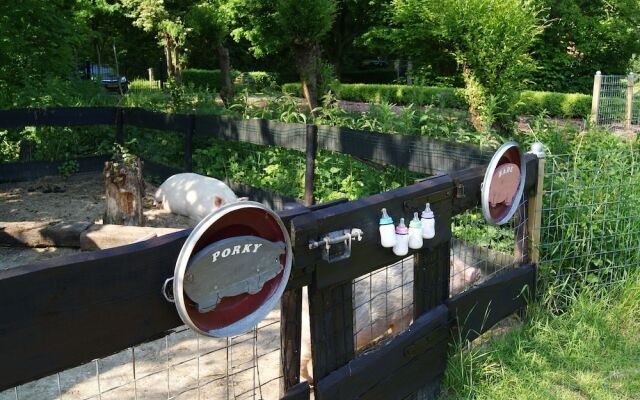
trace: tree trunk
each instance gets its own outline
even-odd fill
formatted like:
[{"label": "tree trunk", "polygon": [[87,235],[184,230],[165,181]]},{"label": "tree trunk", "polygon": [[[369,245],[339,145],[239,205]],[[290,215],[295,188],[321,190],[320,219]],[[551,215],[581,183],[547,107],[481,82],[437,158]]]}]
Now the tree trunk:
[{"label": "tree trunk", "polygon": [[173,72],[174,70],[174,78],[176,82],[180,82],[180,71],[179,50],[178,45],[174,40],[173,45],[174,58],[173,56],[174,67]]},{"label": "tree trunk", "polygon": [[295,46],[295,52],[296,66],[300,75],[302,86],[303,94],[310,110],[314,115],[313,110],[318,106],[318,84],[317,79],[319,56],[319,46],[316,44],[309,46]]},{"label": "tree trunk", "polygon": [[174,75],[173,66],[172,54],[171,47],[171,42],[168,34],[166,32],[164,35],[164,47],[167,72],[167,78]]},{"label": "tree trunk", "polygon": [[124,162],[123,160],[106,162],[103,174],[105,180],[106,194],[106,210],[103,219],[103,224],[111,224],[137,226],[144,226],[143,203],[145,188],[142,172],[142,165],[139,158],[135,158],[132,162]]},{"label": "tree trunk", "polygon": [[216,47],[218,61],[221,74],[221,82],[220,96],[226,108],[229,106],[234,97],[234,88],[233,83],[231,79],[230,62],[229,53],[227,48],[220,44]]}]

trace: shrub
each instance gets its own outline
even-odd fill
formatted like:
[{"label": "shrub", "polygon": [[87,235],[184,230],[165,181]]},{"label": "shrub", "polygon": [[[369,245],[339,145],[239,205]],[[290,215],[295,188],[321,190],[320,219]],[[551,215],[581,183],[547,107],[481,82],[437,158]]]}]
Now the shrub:
[{"label": "shrub", "polygon": [[255,71],[248,72],[239,73],[234,82],[253,91],[262,91],[266,89],[274,89],[277,87],[278,77],[278,73],[273,72]]},{"label": "shrub", "polygon": [[522,114],[536,115],[545,112],[550,116],[563,117],[586,117],[590,114],[592,97],[588,95],[576,93],[538,92],[539,91],[522,91],[520,98],[521,103],[517,111]]},{"label": "shrub", "polygon": [[[354,84],[340,84],[333,87],[336,97],[341,100],[376,103],[387,102],[402,105],[412,104],[422,106],[433,105],[442,107],[463,109],[467,107],[462,89],[456,88],[394,85]],[[572,117],[583,118],[589,116],[591,109],[591,96],[577,93],[566,93],[523,91],[520,95],[519,105],[517,110],[519,114],[537,115],[543,112],[552,117]],[[283,92],[293,96],[301,97],[301,88],[299,83],[290,83],[282,85]]]},{"label": "shrub", "polygon": [[[220,89],[221,75],[221,71],[218,69],[213,70],[197,69],[186,69],[181,72],[182,83],[186,85],[192,85],[196,88],[201,89],[208,89],[212,91],[217,91]],[[231,70],[231,78],[234,79],[239,75],[239,71]]]}]

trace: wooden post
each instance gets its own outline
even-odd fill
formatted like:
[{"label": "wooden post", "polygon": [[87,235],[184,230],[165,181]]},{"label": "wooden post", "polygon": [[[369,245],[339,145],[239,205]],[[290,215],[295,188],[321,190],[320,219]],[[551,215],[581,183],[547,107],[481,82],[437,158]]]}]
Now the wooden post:
[{"label": "wooden post", "polygon": [[142,202],[145,194],[145,190],[144,181],[142,175],[142,163],[137,157],[132,160],[125,160],[122,154],[116,154],[116,161],[109,161],[105,163],[103,174],[105,180],[106,196],[106,210],[103,219],[104,224],[130,225],[137,226],[144,226],[144,218]]},{"label": "wooden post", "polygon": [[528,241],[529,255],[531,263],[539,264],[539,253],[540,235],[542,212],[542,198],[544,190],[544,175],[545,155],[542,143],[536,141],[531,148],[531,153],[535,154],[538,158],[538,169],[537,182],[534,190],[529,197],[528,202],[528,222],[527,226],[528,234]]},{"label": "wooden post", "polygon": [[626,106],[625,111],[625,129],[630,130],[631,128],[633,112],[633,95],[636,77],[635,73],[629,73],[627,81],[627,86],[625,106]]},{"label": "wooden post", "polygon": [[124,128],[123,113],[123,109],[119,107],[116,110],[116,143],[121,144],[119,145],[124,145]]},{"label": "wooden post", "polygon": [[601,71],[597,71],[594,77],[594,81],[592,98],[591,121],[594,125],[598,125],[598,116],[600,100],[600,93],[601,89],[602,79]]},{"label": "wooden post", "polygon": [[423,249],[414,255],[414,317],[416,318],[443,303],[449,298],[450,270],[450,240],[437,245],[434,249]]},{"label": "wooden post", "polygon": [[317,133],[318,129],[317,125],[306,125],[306,158],[305,179],[304,202],[306,206],[310,206],[314,204],[315,169],[315,165],[318,143]]},{"label": "wooden post", "polygon": [[155,81],[154,74],[154,70],[151,66],[149,69],[148,67],[148,78],[150,82],[154,82]]},{"label": "wooden post", "polygon": [[291,388],[300,382],[301,344],[302,320],[302,289],[294,289],[285,291],[281,299],[281,325],[280,329],[281,335],[281,351],[283,375],[282,385],[283,383],[282,393],[286,393]]},{"label": "wooden post", "polygon": [[184,154],[184,158],[185,170],[188,172],[192,172],[193,168],[192,157],[192,148],[193,136],[195,128],[195,114],[189,114],[187,120],[187,124],[185,134]]}]

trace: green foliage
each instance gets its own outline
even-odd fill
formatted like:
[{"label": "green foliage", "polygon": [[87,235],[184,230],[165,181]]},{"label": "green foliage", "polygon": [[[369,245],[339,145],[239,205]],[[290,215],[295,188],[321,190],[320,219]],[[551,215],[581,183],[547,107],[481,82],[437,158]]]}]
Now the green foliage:
[{"label": "green foliage", "polygon": [[478,345],[466,343],[466,338],[460,338],[458,346],[450,356],[443,383],[443,399],[562,399],[635,399],[640,391],[640,372],[637,367],[640,356],[640,319],[640,279],[637,274],[632,274],[626,284],[616,284],[609,286],[606,294],[594,293],[588,290],[572,298],[571,307],[566,313],[555,315],[544,308],[531,305],[528,310],[528,319],[523,323],[512,322],[508,333],[490,339]]},{"label": "green foliage", "polygon": [[80,168],[79,163],[75,160],[68,160],[58,167],[58,173],[65,179],[76,173],[78,173]]},{"label": "green foliage", "polygon": [[533,115],[546,114],[551,116],[564,117],[579,117],[583,118],[588,117],[591,112],[592,96],[576,93],[565,93],[522,91],[520,98],[518,112],[522,114]]},{"label": "green foliage", "polygon": [[181,80],[186,85],[193,85],[197,89],[207,89],[211,91],[218,91],[220,88],[221,78],[221,71],[218,69],[213,70],[193,69],[186,69],[181,72]]},{"label": "green foliage", "polygon": [[519,96],[519,91],[525,87],[527,79],[536,67],[529,53],[537,38],[544,30],[540,6],[533,0],[442,0],[434,3],[437,9],[429,9],[436,14],[437,31],[442,41],[447,43],[463,73],[466,88],[465,93],[472,115],[476,115],[479,122],[476,126],[484,130],[489,129],[496,123],[502,129],[510,129],[514,119]]},{"label": "green foliage", "polygon": [[254,71],[247,72],[240,72],[235,79],[235,84],[248,89],[249,91],[256,92],[261,92],[265,91],[276,90],[278,87],[279,74],[274,72]]},{"label": "green foliage", "polygon": [[285,36],[282,39],[290,41],[295,46],[312,46],[319,42],[331,30],[335,16],[337,4],[335,0],[309,0],[305,1],[293,0],[277,0],[276,5],[276,19],[282,30]]},{"label": "green foliage", "polygon": [[[338,99],[349,101],[377,103],[382,102],[387,102],[400,105],[435,106],[442,108],[465,108],[467,103],[462,90],[455,88],[394,85],[354,84],[334,84],[331,88]],[[516,112],[527,115],[538,115],[543,113],[553,117],[566,117],[585,118],[591,113],[591,96],[575,93],[564,93],[521,91]],[[301,97],[300,84],[294,83],[282,84],[282,92]]]}]

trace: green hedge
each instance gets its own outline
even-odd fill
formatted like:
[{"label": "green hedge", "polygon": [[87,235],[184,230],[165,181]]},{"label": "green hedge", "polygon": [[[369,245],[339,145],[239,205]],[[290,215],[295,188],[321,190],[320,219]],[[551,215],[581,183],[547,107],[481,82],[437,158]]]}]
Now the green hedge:
[{"label": "green hedge", "polygon": [[276,89],[278,85],[278,73],[273,72],[257,71],[252,71],[246,72],[239,73],[235,79],[235,83],[251,89],[253,90],[260,91],[267,89]]},{"label": "green hedge", "polygon": [[[334,87],[334,91],[339,99],[348,101],[369,102],[379,102],[384,101],[395,104],[404,105],[414,104],[423,106],[432,105],[453,108],[467,108],[463,90],[458,88],[413,86],[399,85],[365,84],[341,84]],[[580,118],[588,116],[591,110],[591,96],[577,93],[565,93],[522,91],[518,113],[530,115],[536,115],[545,112],[550,116],[559,117],[576,117]],[[289,83],[282,86],[283,92],[302,97],[300,83]]]},{"label": "green hedge", "polygon": [[[201,89],[208,89],[212,91],[217,91],[220,89],[221,75],[221,71],[218,69],[213,70],[199,69],[186,69],[181,71],[180,75],[183,83],[187,85],[192,85],[196,88]],[[231,70],[231,78],[234,79],[241,73],[235,70]]]},{"label": "green hedge", "polygon": [[562,117],[587,117],[591,111],[592,96],[576,93],[565,93],[532,91],[523,91],[521,94],[519,112],[522,114],[535,115],[544,112],[551,116]]},{"label": "green hedge", "polygon": [[[402,105],[416,104],[417,105],[433,105],[451,108],[462,108],[466,107],[463,93],[461,89],[452,88],[412,86],[400,85],[372,84],[339,84],[333,88],[338,98],[342,100],[362,102],[387,102]],[[282,86],[283,92],[296,96],[302,97],[301,85],[297,83],[289,83]]]}]

